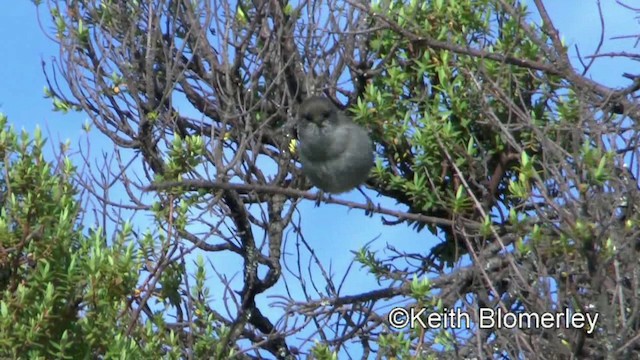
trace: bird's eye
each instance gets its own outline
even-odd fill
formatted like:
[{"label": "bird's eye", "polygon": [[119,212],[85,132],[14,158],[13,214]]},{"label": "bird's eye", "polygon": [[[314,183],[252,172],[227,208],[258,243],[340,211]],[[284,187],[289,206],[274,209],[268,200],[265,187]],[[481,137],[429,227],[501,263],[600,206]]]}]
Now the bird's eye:
[{"label": "bird's eye", "polygon": [[311,115],[308,113],[307,113],[303,114],[303,116],[304,120],[309,121],[313,120],[311,119]]},{"label": "bird's eye", "polygon": [[331,113],[328,111],[326,111],[322,113],[322,116],[326,119],[328,119],[330,117]]}]

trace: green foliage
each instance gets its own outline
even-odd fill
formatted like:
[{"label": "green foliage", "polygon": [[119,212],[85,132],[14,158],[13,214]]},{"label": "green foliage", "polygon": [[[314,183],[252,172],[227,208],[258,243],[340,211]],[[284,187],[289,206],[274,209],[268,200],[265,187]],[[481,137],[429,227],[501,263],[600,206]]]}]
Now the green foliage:
[{"label": "green foliage", "polygon": [[[638,131],[618,122],[621,111],[631,116],[636,90],[617,91],[601,86],[573,69],[551,24],[533,25],[522,3],[490,0],[372,0],[369,7],[355,4],[320,3],[305,7],[281,2],[258,8],[244,0],[213,17],[207,2],[152,2],[81,1],[57,2],[51,11],[55,33],[68,60],[62,73],[78,103],[116,144],[137,148],[158,182],[192,179],[225,183],[230,175],[247,185],[283,186],[297,191],[299,176],[283,149],[296,150],[287,128],[305,88],[355,100],[350,109],[355,120],[370,129],[377,148],[376,168],[368,185],[406,208],[390,214],[411,222],[418,231],[425,227],[443,240],[441,244],[410,252],[390,245],[383,251],[368,246],[355,253],[356,260],[386,289],[347,296],[327,282],[326,290],[300,275],[297,279],[313,309],[297,309],[291,290],[284,317],[299,315],[311,324],[335,325],[334,336],[321,331],[323,343],[304,342],[310,358],[335,359],[351,339],[383,358],[426,359],[444,357],[529,357],[539,351],[572,350],[574,357],[594,349],[592,337],[576,341],[578,349],[569,349],[570,328],[542,334],[524,350],[518,332],[501,329],[469,329],[474,338],[461,339],[453,330],[418,328],[391,331],[384,321],[385,300],[435,312],[460,305],[465,309],[502,306],[540,313],[571,304],[577,309],[610,305],[612,322],[620,318],[629,336],[602,326],[603,349],[631,346],[637,330],[628,320],[638,317],[627,310],[638,286],[623,274],[635,271],[621,256],[634,257],[638,235],[637,180],[620,169],[632,151],[617,146],[627,131],[630,150]],[[33,356],[72,356],[88,354],[84,348],[113,357],[181,357],[186,349],[195,357],[230,358],[247,338],[253,347],[273,354],[298,334],[260,317],[255,299],[283,277],[281,239],[291,217],[279,217],[284,195],[261,191],[193,189],[199,185],[177,186],[158,194],[151,209],[158,231],[145,233],[133,242],[128,223],[108,246],[100,230],[83,237],[71,223],[80,211],[70,195],[47,195],[59,187],[33,148],[34,160],[7,164],[6,212],[0,232],[14,248],[56,236],[67,240],[17,251],[29,266],[0,278],[8,294],[0,307],[5,320],[18,312],[21,297],[31,301],[21,333],[8,335],[11,344],[36,344]],[[181,242],[184,238],[205,251],[234,253],[243,260],[243,290],[224,294],[242,310],[222,320],[207,307],[211,300],[202,258],[196,263],[195,286],[178,254]],[[178,92],[204,114],[201,121],[179,114],[170,100]],[[57,111],[67,112],[77,106],[54,89],[44,89]],[[59,302],[79,304],[71,314],[79,319],[54,322],[46,316],[61,313]],[[223,245],[200,241],[193,223],[205,224]],[[264,176],[255,159],[276,160],[278,176]],[[0,135],[0,142],[21,144],[27,141],[9,133]],[[253,228],[264,230],[266,247],[258,247]],[[139,311],[145,303],[155,307],[133,319],[129,306]],[[350,318],[370,304],[362,324]],[[60,175],[73,170],[70,162],[65,160]],[[320,314],[317,304],[337,304]],[[551,278],[554,294],[541,284]],[[231,236],[214,231],[215,226],[228,229]],[[264,283],[259,280],[265,267],[270,268]],[[225,271],[215,274],[228,286]],[[617,288],[602,290],[606,279]],[[323,301],[313,301],[312,286]],[[218,225],[203,219],[220,216]],[[180,313],[184,307],[191,315],[185,320]],[[170,327],[167,313],[178,318]],[[252,210],[266,208],[259,218]],[[558,337],[566,343],[553,348]],[[101,343],[104,333],[113,341]]]},{"label": "green foliage", "polygon": [[204,153],[204,142],[202,137],[198,136],[189,136],[184,139],[182,139],[179,135],[175,134],[172,145],[174,146],[169,150],[168,155],[170,161],[168,164],[168,170],[165,178],[171,179],[172,178],[180,179],[182,175],[186,173],[202,162],[202,156]]},{"label": "green foliage", "polygon": [[[371,48],[382,58],[393,51],[394,55],[384,68],[384,73],[370,82],[355,112],[357,119],[377,129],[376,140],[386,145],[383,160],[377,167],[407,169],[400,172],[376,171],[376,176],[391,190],[401,190],[409,196],[415,209],[428,212],[452,208],[455,213],[463,213],[473,206],[453,183],[457,175],[451,167],[444,172],[437,171],[447,159],[441,144],[446,144],[446,149],[461,172],[474,180],[488,176],[477,165],[494,162],[507,146],[504,138],[490,135],[500,133],[486,116],[482,108],[493,108],[500,115],[504,115],[501,121],[508,122],[508,110],[499,98],[482,105],[482,90],[475,77],[471,76],[473,70],[482,67],[494,82],[519,93],[532,92],[542,84],[531,79],[525,69],[487,61],[480,62],[476,57],[460,55],[444,50],[420,48],[391,30],[377,32],[371,41]],[[525,35],[518,23],[519,19],[502,14],[504,23],[497,37],[488,16],[495,11],[491,1],[435,2],[412,2],[409,6],[393,1],[386,6],[376,2],[373,7],[419,37],[432,37],[465,48],[469,42],[485,42],[484,47],[492,52],[534,59],[538,56],[538,49]],[[527,149],[536,149],[536,144],[525,143],[528,133],[523,133],[518,141]],[[532,103],[532,108],[539,113],[541,106]],[[514,84],[525,85],[515,89]]]},{"label": "green foliage", "polygon": [[[59,168],[55,168],[43,158],[44,141],[38,128],[32,140],[24,130],[19,136],[7,123],[7,118],[3,114],[0,118],[0,187],[2,196],[0,222],[0,358],[50,358],[73,359],[93,358],[99,354],[109,358],[159,358],[162,353],[167,358],[180,359],[183,349],[178,333],[163,326],[163,318],[171,307],[179,306],[180,298],[178,289],[184,269],[181,265],[171,262],[159,280],[162,290],[156,295],[159,301],[166,304],[153,319],[148,319],[139,326],[131,317],[130,298],[142,296],[137,289],[140,273],[148,257],[143,255],[156,253],[158,244],[149,236],[137,247],[132,237],[132,225],[126,222],[108,244],[101,229],[89,230],[86,236],[78,220],[82,210],[76,198],[78,194],[71,179],[76,171],[69,158],[64,157]],[[196,316],[201,327],[196,336],[195,346],[199,359],[207,356],[216,345],[216,332],[221,331],[211,326],[214,320],[203,305],[209,297],[209,290],[204,287],[205,271],[201,261],[197,266],[196,282],[193,291],[197,308]],[[133,321],[134,325],[128,332],[129,325]]]},{"label": "green foliage", "polygon": [[331,351],[331,349],[327,345],[320,343],[316,343],[311,350],[311,354],[313,359],[322,360],[337,360],[337,355],[336,353]]},{"label": "green foliage", "polygon": [[[496,229],[505,230],[516,239],[515,248],[518,255],[560,256],[571,260],[584,255],[593,244],[600,225],[588,218],[562,224],[542,223],[530,211],[546,201],[552,214],[564,200],[555,195],[539,196],[555,185],[578,191],[575,200],[587,202],[614,180],[615,154],[579,133],[577,141],[583,144],[579,151],[561,156],[544,147],[551,142],[566,150],[577,144],[574,134],[584,119],[584,106],[566,81],[557,76],[537,73],[527,67],[485,59],[491,54],[534,62],[541,61],[542,46],[549,37],[535,28],[522,26],[528,10],[521,6],[518,13],[506,13],[492,1],[442,1],[425,2],[373,1],[372,10],[393,24],[390,28],[375,32],[370,41],[370,48],[384,64],[381,75],[370,79],[352,111],[357,120],[373,129],[374,138],[381,148],[374,175],[383,190],[393,194],[402,193],[413,211],[453,219],[463,217],[477,222],[478,234],[486,239],[495,238]],[[419,351],[409,351],[408,344],[424,341],[424,334],[406,334],[383,335],[378,343],[384,356],[400,358],[420,357]],[[366,248],[355,256],[378,280],[394,278],[393,263]],[[443,227],[446,242],[437,247],[436,258],[452,266],[466,251],[465,246],[457,243],[450,229]],[[585,182],[561,184],[558,174],[566,170],[549,170],[553,167],[577,172]],[[608,261],[615,252],[615,243],[609,236],[603,244],[602,258]],[[421,46],[420,39],[443,42],[457,51]],[[411,297],[419,303],[424,300],[425,291],[416,291],[413,283]],[[434,343],[451,345],[446,332],[441,332]],[[464,55],[472,49],[480,49],[486,56]],[[478,206],[474,199],[480,199],[485,213],[474,213]],[[499,181],[489,188],[489,180],[497,176]],[[443,234],[434,227],[429,227],[434,234]],[[562,235],[558,237],[555,226],[560,226]],[[487,192],[493,192],[488,202]]]},{"label": "green foliage", "polygon": [[92,353],[92,349],[113,347],[110,334],[115,334],[118,315],[123,308],[124,295],[136,286],[137,276],[132,260],[133,248],[128,246],[125,232],[109,248],[98,232],[89,237],[82,235],[82,228],[78,223],[79,205],[75,198],[77,193],[71,181],[75,169],[66,157],[62,162],[64,166],[55,170],[44,159],[42,152],[45,143],[38,128],[32,140],[24,130],[19,137],[13,129],[7,126],[7,117],[0,116],[0,153],[3,202],[0,217],[0,236],[2,247],[0,262],[0,357],[15,358],[26,355],[30,358],[84,358]]}]

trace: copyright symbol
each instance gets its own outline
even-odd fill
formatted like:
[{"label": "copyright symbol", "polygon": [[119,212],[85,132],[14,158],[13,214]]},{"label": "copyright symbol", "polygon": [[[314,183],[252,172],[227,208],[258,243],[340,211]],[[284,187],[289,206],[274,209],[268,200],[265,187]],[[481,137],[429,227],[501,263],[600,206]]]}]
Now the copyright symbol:
[{"label": "copyright symbol", "polygon": [[403,328],[407,326],[409,322],[409,311],[403,308],[399,307],[393,309],[389,312],[388,317],[389,324],[393,327],[397,329]]}]

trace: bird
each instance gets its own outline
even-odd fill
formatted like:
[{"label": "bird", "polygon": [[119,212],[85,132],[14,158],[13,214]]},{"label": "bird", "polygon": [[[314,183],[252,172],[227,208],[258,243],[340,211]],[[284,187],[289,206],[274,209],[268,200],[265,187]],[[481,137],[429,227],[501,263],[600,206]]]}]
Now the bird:
[{"label": "bird", "polygon": [[332,194],[339,194],[347,192],[357,187],[367,180],[374,164],[374,150],[373,143],[367,131],[338,109],[329,98],[319,96],[312,96],[301,103],[298,120],[299,158],[303,173],[311,182],[315,186],[324,192]]}]

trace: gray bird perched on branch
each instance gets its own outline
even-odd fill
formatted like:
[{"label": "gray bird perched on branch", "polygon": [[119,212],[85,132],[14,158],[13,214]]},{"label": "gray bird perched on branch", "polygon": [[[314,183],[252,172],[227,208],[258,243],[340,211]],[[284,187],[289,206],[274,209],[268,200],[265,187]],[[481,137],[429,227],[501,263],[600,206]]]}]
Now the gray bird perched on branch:
[{"label": "gray bird perched on branch", "polygon": [[329,99],[318,96],[307,98],[301,105],[298,124],[299,150],[299,158],[302,165],[302,171],[316,187],[325,192],[336,194],[347,192],[360,185],[367,179],[374,162],[373,153],[373,144],[366,130],[352,121],[349,117],[341,112]]}]

